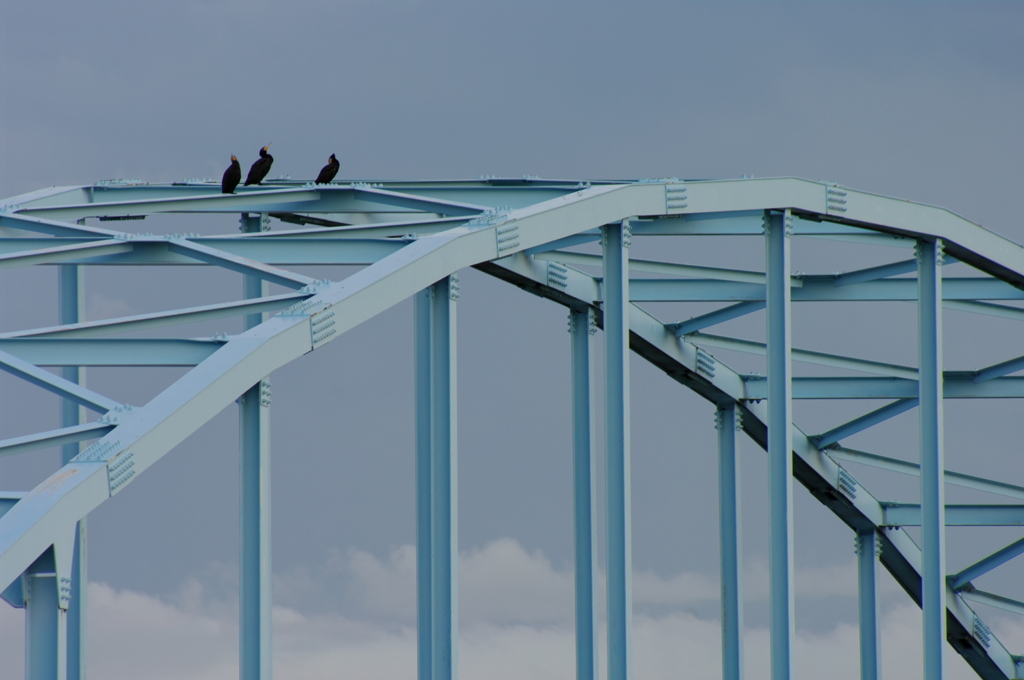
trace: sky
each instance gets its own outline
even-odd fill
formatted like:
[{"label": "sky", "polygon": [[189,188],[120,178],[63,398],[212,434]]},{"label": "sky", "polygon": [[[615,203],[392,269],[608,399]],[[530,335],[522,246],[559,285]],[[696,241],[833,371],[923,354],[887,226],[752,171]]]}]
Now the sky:
[{"label": "sky", "polygon": [[[51,186],[127,177],[153,182],[220,176],[234,153],[245,167],[268,142],[276,160],[270,176],[313,177],[332,152],[342,161],[339,179],[474,178],[485,175],[587,178],[797,176],[942,206],[1024,244],[1015,209],[1024,165],[1023,6],[1009,2],[550,2],[474,3],[459,0],[126,2],[57,1],[0,6],[0,198]],[[412,676],[412,308],[405,302],[273,375],[275,654],[278,678],[336,677],[339,666],[381,680]],[[473,271],[463,273],[459,315],[462,677],[564,677],[571,671],[571,526],[567,337],[564,310]],[[236,677],[237,415],[229,408],[90,517],[90,655],[97,678],[137,678],[145,659],[159,659],[164,678]],[[713,409],[635,357],[632,366],[634,527],[638,677],[707,677],[717,671],[717,530],[706,518],[716,505]],[[856,671],[853,536],[803,491],[797,491],[798,678]],[[89,270],[86,315],[96,318],[226,299],[236,293],[237,279],[219,272],[146,272]],[[949,464],[997,475],[1016,469],[1013,404],[971,404],[950,408],[951,423],[981,426],[983,432],[949,426]],[[763,453],[743,441],[750,677],[760,678],[766,649]],[[0,277],[2,330],[54,323],[54,270],[43,268]],[[897,677],[918,678],[919,616],[891,583],[885,583],[886,668]],[[949,313],[946,350],[957,360],[987,363],[1018,355],[1009,325],[972,326],[974,319]],[[45,395],[15,393],[13,380],[0,375],[1,431],[54,427],[56,402]],[[88,384],[120,400],[142,405],[182,372],[94,369]],[[27,489],[53,471],[57,454],[0,459],[0,488]],[[830,346],[866,336],[842,318],[826,324],[796,316],[794,331],[810,345]],[[868,339],[892,360],[906,360],[907,308],[872,326]],[[761,251],[696,243],[710,263],[757,269]],[[20,657],[20,612],[0,606],[0,658]],[[910,413],[863,437],[863,446],[907,441]],[[851,255],[795,246],[797,269],[818,270]],[[1024,627],[996,616],[1000,636],[1024,650]],[[862,473],[882,490],[913,494],[913,479],[892,482]],[[236,229],[226,220],[178,230],[214,233]],[[1017,537],[994,533],[977,540],[997,548]],[[121,658],[123,635],[131,636],[136,659]],[[1020,565],[992,578],[1019,583]],[[195,325],[196,337],[235,328]],[[951,677],[970,677],[955,658]],[[309,272],[338,279],[351,270]],[[155,220],[146,229],[178,229]]]}]

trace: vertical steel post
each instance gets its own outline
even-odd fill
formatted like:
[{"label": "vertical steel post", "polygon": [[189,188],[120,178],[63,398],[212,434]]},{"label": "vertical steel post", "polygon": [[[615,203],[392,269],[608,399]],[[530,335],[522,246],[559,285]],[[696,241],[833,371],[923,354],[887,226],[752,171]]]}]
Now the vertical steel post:
[{"label": "vertical steel post", "polygon": [[458,278],[453,276],[436,283],[416,297],[415,304],[417,345],[416,349],[417,493],[417,509],[418,667],[420,680],[454,680],[457,676],[458,659],[457,646],[457,535],[456,374],[455,301],[458,296]]},{"label": "vertical steel post", "polygon": [[[272,608],[270,461],[269,409],[270,402],[269,381],[265,379],[250,388],[239,400],[240,411],[241,544],[240,567],[240,679],[245,680],[269,680],[272,676]],[[246,298],[263,297],[266,293],[268,284],[259,278],[246,276],[243,280],[243,293]],[[265,216],[244,214],[242,218],[242,230],[246,232],[261,232],[265,224]],[[262,313],[245,316],[244,328],[248,330],[262,322]]]},{"label": "vertical steel post", "polygon": [[25,573],[23,583],[25,590],[25,680],[64,680],[66,676],[66,638],[67,620],[66,611],[60,608],[59,595],[53,550],[50,550],[37,560]]},{"label": "vertical steel post", "polygon": [[[86,672],[86,629],[85,616],[87,599],[87,570],[86,521],[84,518],[77,523],[72,556],[71,582],[71,597],[66,614],[67,620],[66,642],[67,656],[67,680],[84,680]],[[59,324],[63,325],[78,323],[84,320],[84,303],[83,268],[77,265],[58,265]],[[61,428],[78,425],[84,422],[82,407],[68,399],[61,399]],[[66,366],[61,368],[61,377],[77,384],[84,384],[85,370],[77,366]],[[64,466],[80,453],[80,442],[74,442],[61,446],[61,461]]]},{"label": "vertical steel post", "polygon": [[718,430],[720,547],[721,557],[721,608],[723,680],[741,680],[743,676],[742,612],[740,522],[739,469],[736,447],[736,432],[738,428],[738,420],[735,403],[718,406],[716,414],[716,426]]},{"label": "vertical steel post", "polygon": [[918,277],[919,393],[922,570],[922,595],[924,658],[924,676],[930,680],[941,680],[944,676],[943,654],[946,637],[946,624],[944,534],[945,525],[943,475],[944,471],[943,422],[941,280],[942,241],[921,241],[917,243]]},{"label": "vertical steel post", "polygon": [[433,603],[432,516],[431,431],[431,299],[434,291],[433,287],[429,287],[414,295],[415,371],[416,476],[417,586],[417,667],[419,680],[431,680],[433,665]]},{"label": "vertical steel post", "polygon": [[791,309],[790,250],[791,216],[787,209],[783,214],[765,213],[766,240],[768,392],[769,540],[771,667],[771,680],[790,680],[792,663],[792,641],[794,633],[792,468],[791,439],[791,407],[792,397],[791,374]]},{"label": "vertical steel post", "polygon": [[630,456],[628,306],[628,248],[630,244],[629,220],[603,226],[604,277],[603,282],[603,316],[605,336],[605,390],[607,585],[608,680],[626,680],[630,677],[632,625]]},{"label": "vertical steel post", "polygon": [[591,352],[591,336],[595,327],[593,309],[572,309],[569,314],[571,339],[571,367],[573,434],[573,482],[574,516],[576,670],[577,680],[597,680],[597,669],[595,627],[595,526],[594,522],[595,494],[594,456],[592,443]]},{"label": "vertical steel post", "polygon": [[876,530],[873,528],[857,533],[859,616],[860,642],[860,658],[861,680],[879,680],[879,635],[877,619],[877,583],[878,563],[877,556],[880,543]]}]

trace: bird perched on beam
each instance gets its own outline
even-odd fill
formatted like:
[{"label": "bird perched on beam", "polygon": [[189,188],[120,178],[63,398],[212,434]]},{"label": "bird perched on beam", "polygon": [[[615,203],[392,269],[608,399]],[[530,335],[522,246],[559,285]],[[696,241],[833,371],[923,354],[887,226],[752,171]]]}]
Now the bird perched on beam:
[{"label": "bird perched on beam", "polygon": [[268,173],[273,162],[273,158],[268,152],[269,145],[262,147],[259,153],[260,157],[251,167],[244,185],[259,185]]},{"label": "bird perched on beam", "polygon": [[222,193],[227,194],[235,193],[234,192],[241,179],[241,174],[240,165],[236,156],[232,155],[230,165],[225,171],[222,178]]},{"label": "bird perched on beam", "polygon": [[335,154],[331,154],[328,164],[323,167],[320,172],[315,181],[316,184],[325,184],[331,182],[338,172],[340,167],[340,162],[336,159]]}]

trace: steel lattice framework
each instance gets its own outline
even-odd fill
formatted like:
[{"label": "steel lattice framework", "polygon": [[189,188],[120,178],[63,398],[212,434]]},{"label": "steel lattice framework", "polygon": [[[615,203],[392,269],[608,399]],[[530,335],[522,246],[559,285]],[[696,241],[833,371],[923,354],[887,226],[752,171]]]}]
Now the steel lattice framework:
[{"label": "steel lattice framework", "polygon": [[[571,334],[577,657],[578,679],[595,678],[595,461],[605,465],[608,678],[628,679],[632,654],[629,349],[715,405],[718,423],[724,678],[741,678],[742,647],[736,433],[741,431],[768,452],[771,678],[790,678],[793,637],[793,482],[800,482],[858,538],[861,676],[879,677],[877,566],[886,568],[924,612],[924,677],[942,678],[942,649],[947,641],[983,679],[1023,678],[1020,658],[1010,653],[971,607],[977,601],[1024,615],[1024,603],[973,587],[974,580],[1024,551],[1022,539],[954,574],[946,573],[946,526],[1009,526],[1024,523],[1024,504],[946,505],[945,485],[957,485],[1021,500],[1024,487],[944,469],[943,406],[947,399],[1024,398],[1024,356],[972,370],[946,370],[942,360],[943,307],[1024,321],[1024,311],[1011,301],[1024,299],[1024,248],[945,210],[800,179],[594,181],[490,178],[473,181],[356,182],[321,185],[279,179],[226,196],[208,179],[161,185],[122,180],[39,191],[0,202],[0,267],[58,265],[60,325],[0,333],[0,368],[63,398],[61,428],[0,441],[0,456],[62,446],[64,466],[35,489],[0,498],[0,587],[8,603],[25,609],[27,675],[34,680],[84,677],[78,528],[86,516],[231,403],[240,402],[242,471],[241,678],[270,678],[270,602],[268,402],[264,380],[270,373],[411,296],[415,300],[417,545],[419,678],[450,679],[457,673],[456,568],[454,329],[459,270],[472,267],[569,308]],[[117,318],[83,320],[80,271],[87,266],[202,264],[243,274],[244,296],[231,302]],[[809,300],[828,303],[905,301],[916,307],[918,366],[897,365],[880,358],[796,349],[792,341],[792,306]],[[646,237],[697,237],[762,239],[765,271],[711,267],[695,261],[630,260],[630,243]],[[79,366],[191,366],[187,373],[145,405],[129,407],[83,386]],[[802,237],[818,237],[831,248],[851,243],[905,247],[903,259],[840,273],[795,273],[790,244]],[[241,213],[243,234],[152,236],[104,228],[104,224],[162,214]],[[919,425],[919,463],[846,448],[842,440],[916,407]],[[842,464],[851,462],[920,477],[920,498],[910,503],[881,502]],[[245,318],[244,333],[207,339],[135,337],[132,332],[231,316]],[[793,425],[794,399],[839,400],[852,406],[842,425],[810,430]],[[706,333],[705,328],[766,309],[766,342]],[[604,456],[593,451],[591,372],[604,365]],[[717,303],[714,309],[684,320],[656,318],[641,302]],[[767,376],[738,372],[714,356],[732,351],[766,355]],[[288,266],[364,265],[342,281],[316,279],[288,270]],[[956,261],[971,268],[971,277],[942,277],[942,264]],[[604,333],[604,360],[591,359],[591,339],[598,328]],[[819,366],[816,375],[794,374],[793,362]],[[856,399],[887,400],[867,414]],[[270,295],[271,282],[291,292]],[[917,541],[902,527],[921,527]]]}]

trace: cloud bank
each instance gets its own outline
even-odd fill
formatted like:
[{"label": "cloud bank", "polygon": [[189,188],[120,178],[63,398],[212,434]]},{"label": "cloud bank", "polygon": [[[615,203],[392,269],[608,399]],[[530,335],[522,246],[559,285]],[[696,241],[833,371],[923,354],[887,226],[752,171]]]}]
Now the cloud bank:
[{"label": "cloud bank", "polygon": [[[460,676],[464,679],[510,680],[572,678],[574,671],[571,571],[554,567],[541,552],[530,553],[512,539],[502,539],[460,556]],[[330,578],[321,587],[343,583],[355,603],[349,610],[312,613],[281,605],[274,609],[274,677],[281,679],[325,680],[348,677],[370,680],[408,680],[415,677],[414,578],[415,552],[411,546],[401,546],[384,560],[359,551],[331,562],[342,578]],[[91,677],[107,680],[234,680],[237,675],[237,604],[214,596],[195,579],[169,599],[93,583],[89,592],[89,653]],[[636,577],[637,612],[656,611],[634,615],[635,677],[639,680],[670,678],[711,678],[720,675],[719,622],[685,610],[693,602],[717,597],[717,584],[700,574],[681,573],[669,578],[640,573]],[[843,623],[828,629],[799,630],[795,641],[796,679],[855,680],[858,676],[858,627]],[[920,611],[910,603],[895,597],[882,618],[883,670],[887,677],[921,679]],[[0,655],[11,678],[22,674],[22,613],[5,606],[0,611]],[[769,635],[765,628],[748,628],[745,655],[750,680],[768,680]],[[968,667],[949,650],[949,680],[975,677]],[[309,590],[317,579],[306,575],[280,575],[275,582],[287,588],[289,579],[303,581],[298,590]],[[1019,640],[1024,625],[1010,623],[1010,630]]]}]

